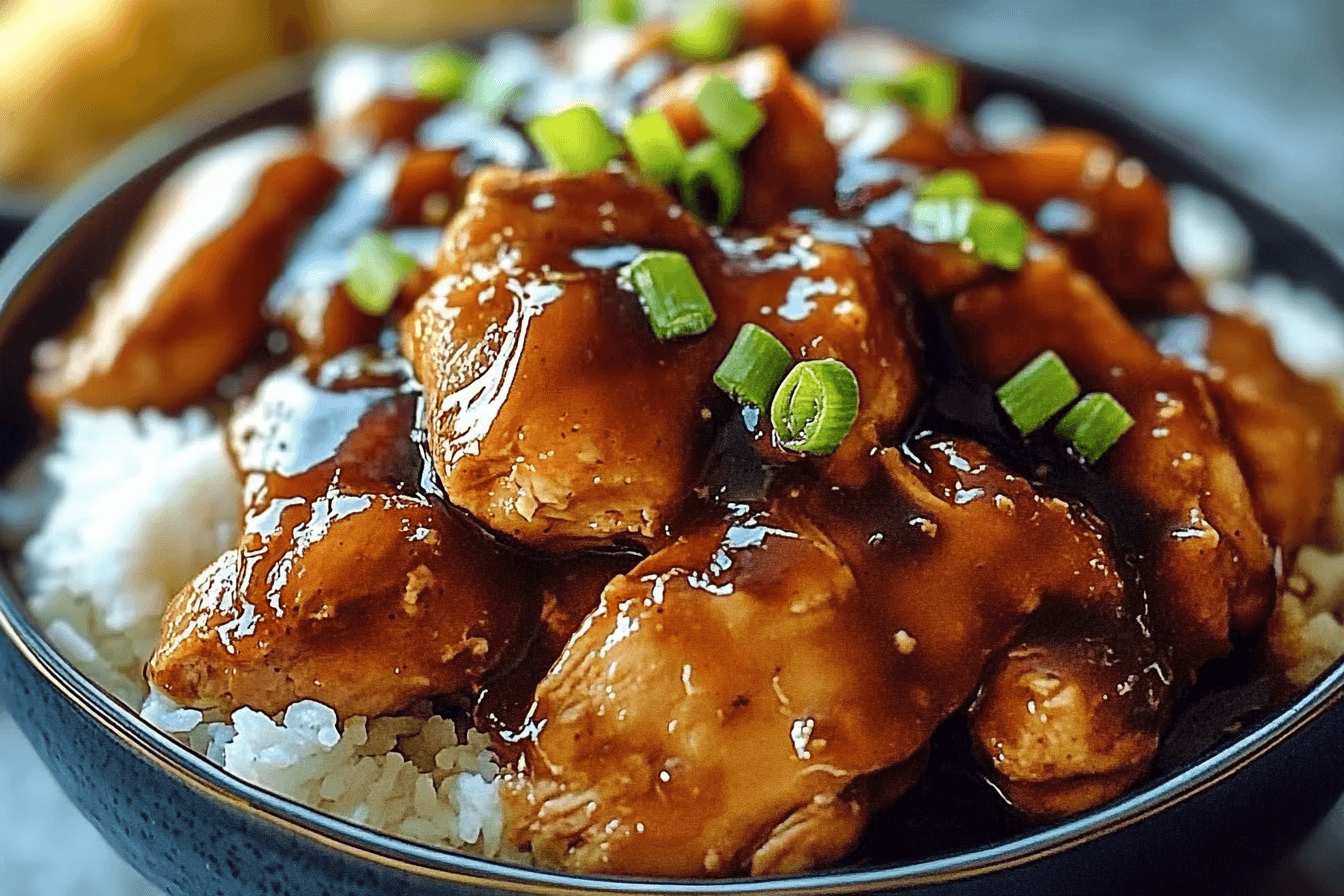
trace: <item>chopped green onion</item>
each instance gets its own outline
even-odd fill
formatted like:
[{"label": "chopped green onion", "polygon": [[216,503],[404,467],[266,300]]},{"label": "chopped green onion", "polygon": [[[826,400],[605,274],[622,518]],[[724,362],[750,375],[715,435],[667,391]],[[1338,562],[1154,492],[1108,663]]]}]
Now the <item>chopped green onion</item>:
[{"label": "chopped green onion", "polygon": [[918,241],[928,243],[960,243],[967,238],[969,225],[977,206],[976,201],[968,198],[939,198],[918,199],[911,205],[910,214],[909,233]]},{"label": "chopped green onion", "polygon": [[[1026,224],[1016,210],[1006,204],[982,200],[966,196],[935,195],[918,197],[910,207],[908,233],[919,242],[959,244],[981,261],[1011,271],[1019,270],[1023,262],[1027,240]],[[959,185],[949,180],[935,187],[950,192],[964,187],[966,183]]]},{"label": "chopped green onion", "polygon": [[493,68],[484,65],[477,68],[466,89],[466,102],[483,116],[491,120],[501,120],[510,110],[523,91],[523,87],[511,76],[505,75]]},{"label": "chopped green onion", "polygon": [[702,118],[709,130],[727,147],[734,150],[742,150],[765,123],[765,115],[756,105],[744,96],[736,83],[720,75],[712,75],[705,80],[696,94],[695,102]]},{"label": "chopped green onion", "polygon": [[666,339],[699,334],[708,330],[716,320],[715,312],[688,258],[682,253],[670,251],[644,251],[628,267],[630,277],[656,337]]},{"label": "chopped green onion", "polygon": [[743,175],[737,157],[716,140],[709,139],[701,142],[689,150],[679,174],[679,184],[682,203],[703,220],[712,220],[722,226],[729,224],[740,210],[744,189]]},{"label": "chopped green onion", "polygon": [[960,89],[958,71],[953,64],[942,62],[925,62],[911,66],[893,78],[867,75],[858,77],[847,86],[846,95],[851,102],[864,107],[882,106],[892,102],[899,102],[916,112],[936,122],[945,123],[955,113]]},{"label": "chopped green onion", "polygon": [[895,99],[891,79],[870,75],[860,75],[846,86],[846,97],[853,103],[864,108],[872,108],[891,104]]},{"label": "chopped green onion", "polygon": [[660,183],[666,183],[674,179],[681,170],[686,158],[686,150],[679,136],[664,113],[658,110],[652,110],[633,116],[628,122],[625,129],[625,137],[631,153],[641,172],[646,176]]},{"label": "chopped green onion", "polygon": [[450,102],[459,98],[463,94],[479,62],[473,54],[453,48],[438,47],[424,50],[416,54],[412,62],[412,77],[417,94],[422,97]]},{"label": "chopped green onion", "polygon": [[344,284],[353,304],[370,315],[382,315],[388,311],[403,283],[418,267],[416,260],[409,254],[398,249],[386,234],[376,231],[360,237],[353,248],[349,273]]},{"label": "chopped green onion", "polygon": [[635,23],[639,18],[639,5],[637,0],[580,0],[577,4],[577,18],[582,22],[605,23],[627,25]]},{"label": "chopped green onion", "polygon": [[1107,393],[1089,393],[1064,415],[1056,427],[1056,432],[1073,443],[1076,450],[1090,462],[1095,462],[1131,428],[1135,421],[1117,400]]},{"label": "chopped green onion", "polygon": [[1026,224],[1016,210],[1006,204],[981,201],[974,210],[967,225],[966,236],[971,240],[974,256],[983,262],[1011,271],[1018,270],[1023,262],[1027,240]]},{"label": "chopped green onion", "polygon": [[714,373],[713,380],[717,386],[741,403],[753,405],[762,409],[768,408],[777,389],[793,363],[791,354],[781,341],[764,329],[748,322],[741,327],[729,351]]},{"label": "chopped green onion", "polygon": [[956,110],[960,88],[957,68],[953,64],[944,62],[927,62],[914,65],[904,71],[895,83],[896,96],[907,106],[928,118],[938,122],[946,122]]},{"label": "chopped green onion", "polygon": [[618,139],[608,131],[600,115],[591,105],[579,104],[549,115],[538,116],[527,123],[527,132],[550,167],[564,172],[579,173],[605,168],[607,164],[621,155],[622,148]]},{"label": "chopped green onion", "polygon": [[857,380],[851,369],[836,359],[801,361],[789,371],[775,393],[771,407],[771,420],[776,438],[783,447],[795,451],[816,454],[829,454],[836,449],[848,433],[857,417],[859,397]]},{"label": "chopped green onion", "polygon": [[996,390],[996,394],[1000,403],[1018,429],[1024,434],[1030,434],[1038,429],[1079,395],[1080,387],[1058,355],[1047,349]]},{"label": "chopped green onion", "polygon": [[740,22],[740,16],[734,4],[720,0],[712,0],[699,4],[676,22],[670,35],[671,46],[676,52],[691,59],[711,61],[723,59],[730,53],[737,39]]},{"label": "chopped green onion", "polygon": [[939,198],[958,199],[956,198],[977,199],[982,194],[978,178],[971,172],[964,169],[947,169],[937,173],[927,181],[917,194],[920,199]]}]

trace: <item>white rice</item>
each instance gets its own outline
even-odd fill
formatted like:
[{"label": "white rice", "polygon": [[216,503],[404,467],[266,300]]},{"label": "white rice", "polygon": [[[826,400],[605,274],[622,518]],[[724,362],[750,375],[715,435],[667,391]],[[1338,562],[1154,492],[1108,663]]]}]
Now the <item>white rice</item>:
[{"label": "white rice", "polygon": [[487,736],[471,729],[461,738],[452,722],[428,713],[377,719],[351,718],[341,727],[333,709],[312,701],[297,702],[275,718],[241,707],[228,718],[182,707],[146,685],[142,670],[157,641],[159,620],[170,597],[237,539],[241,489],[226,452],[222,432],[204,411],[196,408],[174,419],[154,412],[94,411],[72,407],[63,415],[60,439],[42,461],[46,473],[59,487],[59,496],[23,553],[32,610],[57,648],[84,672],[155,726],[240,778],[323,811],[411,840],[522,862],[530,860],[504,841],[497,761]]}]

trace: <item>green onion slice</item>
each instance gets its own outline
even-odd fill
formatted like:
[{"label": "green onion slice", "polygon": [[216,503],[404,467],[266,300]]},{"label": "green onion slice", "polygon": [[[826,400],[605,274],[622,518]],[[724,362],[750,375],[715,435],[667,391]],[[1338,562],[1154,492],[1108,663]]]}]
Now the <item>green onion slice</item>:
[{"label": "green onion slice", "polygon": [[980,184],[976,176],[970,171],[955,168],[941,171],[932,176],[919,191],[918,198],[978,199],[981,194]]},{"label": "green onion slice", "polygon": [[995,202],[979,202],[972,213],[967,226],[966,235],[971,241],[974,255],[983,262],[1011,271],[1019,270],[1023,262],[1027,241],[1026,224],[1016,210],[1006,204]]},{"label": "green onion slice", "polygon": [[956,110],[960,91],[959,74],[956,66],[950,63],[930,61],[913,65],[894,77],[860,76],[848,84],[846,91],[847,98],[859,106],[870,107],[899,102],[932,121],[945,124]]},{"label": "green onion slice", "polygon": [[450,102],[457,99],[462,95],[476,70],[478,61],[473,54],[453,48],[436,47],[426,49],[416,54],[412,61],[412,77],[417,94],[422,97]]},{"label": "green onion slice", "polygon": [[847,435],[857,417],[859,397],[857,380],[853,372],[843,363],[834,359],[801,361],[789,371],[775,393],[771,406],[771,420],[777,441],[784,447],[793,451],[824,455],[832,453]]},{"label": "green onion slice", "polygon": [[625,137],[631,153],[642,174],[660,183],[667,183],[675,178],[682,168],[686,158],[686,150],[679,136],[664,113],[657,109],[634,115],[628,122],[625,129]]},{"label": "green onion slice", "polygon": [[1030,434],[1038,429],[1079,395],[1080,387],[1061,359],[1054,351],[1047,350],[1039,355],[996,390],[996,394],[1000,403],[1018,429],[1024,434]]},{"label": "green onion slice", "polygon": [[741,403],[764,409],[770,408],[771,399],[793,363],[790,352],[780,340],[766,330],[748,322],[741,327],[729,351],[714,373],[713,380],[716,385]]},{"label": "green onion slice", "polygon": [[717,141],[712,139],[703,141],[690,149],[679,173],[679,187],[683,204],[704,221],[713,221],[724,227],[735,218],[741,206],[744,189],[743,175],[737,157]]},{"label": "green onion slice", "polygon": [[872,108],[887,105],[895,101],[892,79],[869,75],[862,75],[857,77],[846,86],[846,98],[854,104],[864,108]]},{"label": "green onion slice", "polygon": [[[907,231],[917,240],[927,243],[950,243],[959,244],[981,261],[1011,271],[1019,270],[1024,260],[1027,241],[1026,224],[1016,210],[1006,204],[986,201],[965,196],[940,196],[923,196],[911,204]],[[953,190],[965,186],[944,181],[937,189]]]},{"label": "green onion slice", "polygon": [[958,70],[955,65],[945,62],[927,62],[914,65],[904,71],[895,83],[896,95],[903,103],[915,111],[936,122],[947,122],[956,110],[960,90]]},{"label": "green onion slice", "polygon": [[527,132],[551,168],[570,173],[581,173],[604,168],[623,153],[618,139],[610,133],[597,110],[590,105],[579,104],[549,115],[538,116],[527,123]]},{"label": "green onion slice", "polygon": [[740,16],[734,4],[720,0],[700,3],[676,22],[670,35],[671,46],[676,52],[690,59],[711,61],[724,59],[731,51],[736,42],[740,23]]},{"label": "green onion slice", "polygon": [[702,118],[709,130],[727,147],[734,150],[742,150],[765,123],[765,115],[754,103],[745,97],[736,83],[720,75],[713,75],[707,78],[696,93],[695,102]]},{"label": "green onion slice", "polygon": [[629,265],[628,272],[655,336],[661,340],[699,334],[708,330],[716,321],[716,314],[688,258],[682,253],[671,251],[644,251]]},{"label": "green onion slice", "polygon": [[1089,462],[1095,462],[1133,426],[1135,421],[1117,400],[1107,393],[1089,393],[1064,415],[1056,427],[1056,433],[1073,443],[1076,450]]},{"label": "green onion slice", "polygon": [[355,244],[352,253],[350,271],[344,284],[354,306],[368,314],[377,316],[388,312],[403,283],[418,267],[416,260],[409,254],[398,249],[390,238],[382,232],[375,231],[361,237]]},{"label": "green onion slice", "polygon": [[638,0],[577,0],[576,18],[583,22],[625,25],[634,24],[639,18],[640,14]]},{"label": "green onion slice", "polygon": [[516,101],[523,92],[523,87],[511,76],[498,71],[498,66],[492,68],[486,64],[478,67],[472,76],[465,92],[466,102],[488,119],[498,121],[508,114]]},{"label": "green onion slice", "polygon": [[977,206],[976,200],[966,198],[937,198],[918,199],[911,205],[910,214],[909,233],[917,240],[927,243],[960,243],[967,238],[969,225]]}]

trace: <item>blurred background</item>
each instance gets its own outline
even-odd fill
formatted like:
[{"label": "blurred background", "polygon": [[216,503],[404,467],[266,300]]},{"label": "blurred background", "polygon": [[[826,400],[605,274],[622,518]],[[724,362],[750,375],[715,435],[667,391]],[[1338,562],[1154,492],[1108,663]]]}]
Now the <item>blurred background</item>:
[{"label": "blurred background", "polygon": [[[1344,3],[1332,0],[886,0],[851,0],[852,19],[892,25],[923,41],[972,59],[1044,77],[1133,113],[1258,198],[1295,220],[1344,258]],[[493,26],[498,15],[563,17],[569,4],[543,0],[173,0],[0,0],[0,176],[0,214],[9,213],[16,226],[133,131],[186,102],[200,91],[275,57],[348,38],[410,42],[451,33],[478,33]],[[157,892],[119,860],[72,808],[0,706],[0,896],[148,896]],[[1344,809],[1342,805],[1304,848],[1264,883],[1261,896],[1344,896]]]}]

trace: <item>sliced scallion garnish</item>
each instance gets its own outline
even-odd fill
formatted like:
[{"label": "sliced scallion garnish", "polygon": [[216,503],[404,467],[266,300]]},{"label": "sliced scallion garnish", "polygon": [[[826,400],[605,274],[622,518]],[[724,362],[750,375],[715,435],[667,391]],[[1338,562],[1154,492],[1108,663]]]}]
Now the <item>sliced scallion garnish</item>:
[{"label": "sliced scallion garnish", "polygon": [[930,61],[913,65],[894,77],[860,76],[847,85],[846,94],[849,100],[860,106],[870,107],[899,102],[932,121],[946,123],[956,110],[960,90],[958,70],[950,63]]},{"label": "sliced scallion garnish", "polygon": [[664,113],[658,110],[652,110],[632,116],[625,128],[625,138],[631,153],[642,174],[660,183],[667,183],[676,177],[681,170],[686,158],[686,150],[679,136]]},{"label": "sliced scallion garnish", "polygon": [[[937,196],[918,197],[911,205],[908,228],[910,235],[921,242],[959,244],[981,261],[1011,271],[1018,270],[1023,263],[1027,241],[1026,224],[1016,210],[1005,204],[963,196]],[[939,189],[958,189],[958,185],[945,182]]]},{"label": "sliced scallion garnish", "polygon": [[716,315],[705,291],[687,257],[682,253],[671,251],[644,251],[628,267],[629,275],[655,336],[661,340],[704,333],[715,323]]},{"label": "sliced scallion garnish", "polygon": [[527,124],[527,132],[551,168],[570,173],[582,173],[603,168],[621,155],[622,149],[620,142],[607,128],[598,112],[591,105],[579,104],[548,115],[537,116]]},{"label": "sliced scallion garnish", "polygon": [[1080,387],[1060,357],[1053,351],[1047,350],[1036,357],[996,390],[998,400],[1022,434],[1032,434],[1079,395]]},{"label": "sliced scallion garnish", "polygon": [[710,61],[721,60],[729,54],[736,42],[740,23],[740,16],[734,4],[720,0],[710,0],[699,3],[675,23],[670,35],[671,46],[678,53],[690,59]]},{"label": "sliced scallion garnish", "polygon": [[973,254],[981,261],[1009,271],[1019,270],[1023,262],[1027,240],[1026,224],[1016,210],[1003,203],[982,201],[977,204],[967,224],[966,235],[971,241]]},{"label": "sliced scallion garnish", "polygon": [[377,316],[388,312],[403,283],[417,268],[417,262],[411,255],[400,250],[386,234],[375,231],[361,237],[354,245],[349,272],[345,282],[345,287],[353,304],[365,313]]},{"label": "sliced scallion garnish", "polygon": [[930,119],[939,122],[946,122],[956,110],[960,88],[958,70],[953,64],[944,62],[925,62],[907,68],[896,81],[895,86],[897,98],[912,109]]},{"label": "sliced scallion garnish", "polygon": [[1071,442],[1077,451],[1090,462],[1095,462],[1108,450],[1133,426],[1135,421],[1119,402],[1107,393],[1089,393],[1064,415],[1056,427],[1056,433]]},{"label": "sliced scallion garnish", "polygon": [[479,60],[472,54],[454,48],[437,47],[426,49],[416,54],[412,62],[412,77],[417,94],[422,97],[450,102],[462,96],[476,69]]},{"label": "sliced scallion garnish", "polygon": [[771,420],[777,441],[788,450],[821,455],[830,454],[838,447],[850,430],[857,415],[859,398],[857,378],[844,363],[834,359],[801,361],[789,371],[775,393],[771,406]]},{"label": "sliced scallion garnish", "polygon": [[745,97],[736,83],[720,75],[713,75],[707,78],[696,93],[695,102],[702,119],[710,131],[727,147],[734,150],[739,150],[746,146],[765,123],[765,115],[755,104]]},{"label": "sliced scallion garnish", "polygon": [[638,0],[577,0],[577,19],[582,22],[627,25],[637,22],[640,15]]},{"label": "sliced scallion garnish", "polygon": [[961,243],[967,236],[969,224],[977,205],[974,200],[966,198],[949,198],[937,197],[916,200],[911,206],[909,232],[916,240],[927,243]]},{"label": "sliced scallion garnish", "polygon": [[724,227],[735,218],[741,206],[744,189],[743,175],[738,160],[734,154],[716,140],[710,139],[698,143],[688,151],[679,174],[679,185],[682,202],[704,221],[713,221]]},{"label": "sliced scallion garnish", "polygon": [[895,101],[891,79],[870,75],[861,75],[848,83],[845,92],[846,98],[856,105],[865,108],[872,108],[886,105]]},{"label": "sliced scallion garnish", "polygon": [[781,341],[764,329],[748,322],[741,327],[729,351],[714,373],[713,380],[717,386],[741,403],[765,409],[770,407],[771,399],[793,363],[791,354]]},{"label": "sliced scallion garnish", "polygon": [[946,169],[936,173],[923,185],[918,194],[920,199],[939,198],[962,198],[975,199],[980,197],[981,189],[977,177],[971,172],[964,169]]}]

